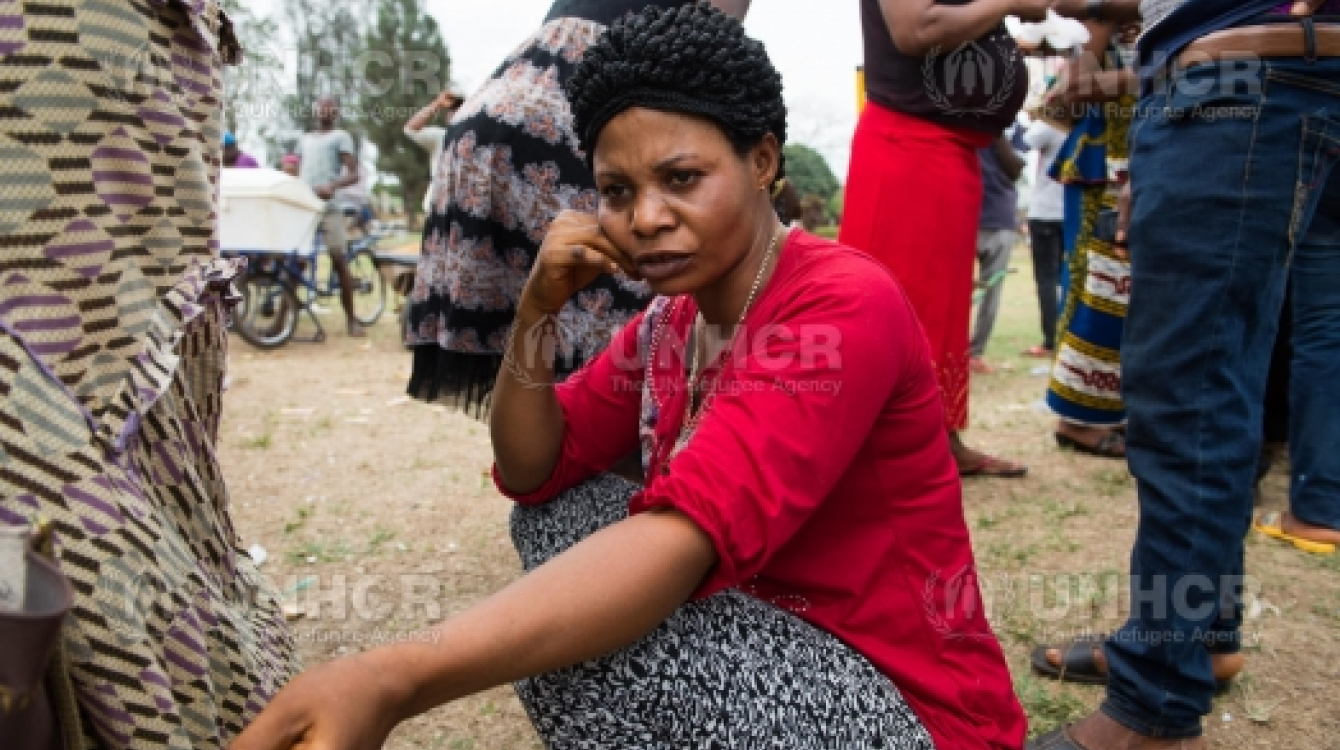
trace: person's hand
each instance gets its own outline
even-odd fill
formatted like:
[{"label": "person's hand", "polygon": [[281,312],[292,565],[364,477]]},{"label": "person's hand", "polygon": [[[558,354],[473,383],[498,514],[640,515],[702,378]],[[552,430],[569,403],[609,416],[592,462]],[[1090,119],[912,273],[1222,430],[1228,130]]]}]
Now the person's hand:
[{"label": "person's hand", "polygon": [[376,664],[378,651],[365,653],[332,661],[303,673],[280,690],[258,717],[228,746],[230,750],[379,750],[397,722],[398,700],[388,682],[396,677]]},{"label": "person's hand", "polygon": [[1313,15],[1324,3],[1327,0],[1296,0],[1292,4],[1290,10],[1290,15],[1297,17],[1304,17]]},{"label": "person's hand", "polygon": [[458,102],[457,96],[449,90],[445,90],[439,94],[435,101],[435,105],[440,109],[452,109]]},{"label": "person's hand", "polygon": [[567,300],[602,274],[622,270],[632,278],[638,278],[635,265],[603,233],[595,216],[566,209],[552,223],[540,249],[518,306],[543,314],[557,314]]},{"label": "person's hand", "polygon": [[1041,22],[1047,20],[1047,12],[1058,0],[1013,0],[1012,8],[1010,14],[1018,17],[1024,22]]},{"label": "person's hand", "polygon": [[315,191],[318,197],[324,200],[329,200],[334,193],[334,189],[328,184],[315,187]]},{"label": "person's hand", "polygon": [[1117,221],[1115,233],[1114,251],[1124,260],[1129,260],[1129,254],[1127,244],[1128,230],[1130,221],[1131,199],[1131,184],[1128,178],[1118,195],[1117,206]]}]

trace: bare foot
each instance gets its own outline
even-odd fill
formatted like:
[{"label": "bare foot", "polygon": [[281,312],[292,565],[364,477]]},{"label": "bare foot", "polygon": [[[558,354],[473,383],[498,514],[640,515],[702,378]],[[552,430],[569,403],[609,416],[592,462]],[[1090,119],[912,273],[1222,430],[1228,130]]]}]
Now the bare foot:
[{"label": "bare foot", "polygon": [[1099,710],[1080,720],[1070,727],[1070,733],[1074,741],[1088,750],[1204,750],[1207,746],[1204,737],[1189,739],[1157,739],[1143,736],[1126,727]]},{"label": "bare foot", "polygon": [[1023,477],[1027,472],[1027,468],[1019,464],[998,458],[966,446],[957,432],[951,432],[949,435],[952,453],[956,462],[960,476],[972,476],[1010,478]]},{"label": "bare foot", "polygon": [[1287,511],[1281,514],[1281,529],[1288,535],[1319,543],[1340,545],[1340,530],[1310,524],[1294,517]]}]

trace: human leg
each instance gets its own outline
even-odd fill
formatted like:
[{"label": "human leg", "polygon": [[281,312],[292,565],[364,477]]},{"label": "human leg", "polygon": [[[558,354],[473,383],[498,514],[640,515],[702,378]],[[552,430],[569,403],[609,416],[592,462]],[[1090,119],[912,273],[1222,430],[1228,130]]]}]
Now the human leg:
[{"label": "human leg", "polygon": [[1054,351],[1056,346],[1056,328],[1059,311],[1058,289],[1060,268],[1063,252],[1062,224],[1058,221],[1030,220],[1029,224],[1034,276],[1039,304],[1041,326],[1043,337],[1042,350]]},{"label": "human leg", "polygon": [[[1305,72],[1271,77],[1271,97],[1263,98],[1264,78],[1287,68],[1267,60],[1254,87],[1221,87],[1213,65],[1185,70],[1163,100],[1145,102],[1141,112],[1168,112],[1144,120],[1133,137],[1132,174],[1134,190],[1130,244],[1133,267],[1131,312],[1122,351],[1125,399],[1129,412],[1129,461],[1139,488],[1140,521],[1131,560],[1133,604],[1130,619],[1105,648],[1111,678],[1101,717],[1090,717],[1076,727],[1076,738],[1093,750],[1117,747],[1121,735],[1171,743],[1200,736],[1200,719],[1210,708],[1214,682],[1206,634],[1214,635],[1217,650],[1231,650],[1240,614],[1242,540],[1250,517],[1252,472],[1261,434],[1261,402],[1293,239],[1305,235],[1316,208],[1318,163],[1337,159],[1321,144],[1336,122],[1313,114],[1336,104],[1320,82],[1340,74],[1340,61],[1327,60]],[[1193,113],[1209,105],[1253,114],[1244,119],[1202,118]]]},{"label": "human leg", "polygon": [[978,305],[976,320],[971,339],[970,351],[973,357],[983,357],[998,314],[1003,291],[1004,274],[1008,272],[1011,253],[1018,234],[1012,230],[979,230],[977,240],[978,286],[984,290]]}]

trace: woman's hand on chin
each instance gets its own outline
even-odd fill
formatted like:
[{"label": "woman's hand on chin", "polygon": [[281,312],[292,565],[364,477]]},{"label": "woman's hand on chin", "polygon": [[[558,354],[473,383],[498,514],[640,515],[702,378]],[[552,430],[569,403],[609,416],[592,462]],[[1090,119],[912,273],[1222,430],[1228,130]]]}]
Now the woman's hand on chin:
[{"label": "woman's hand on chin", "polygon": [[394,684],[397,672],[379,665],[386,649],[379,649],[326,663],[304,672],[279,691],[265,709],[230,745],[229,750],[378,750],[400,719],[404,699]]},{"label": "woman's hand on chin", "polygon": [[567,300],[602,274],[621,271],[633,278],[638,278],[635,264],[607,238],[595,217],[581,212],[565,210],[556,217],[548,230],[522,294],[518,309],[546,315],[557,314]]}]

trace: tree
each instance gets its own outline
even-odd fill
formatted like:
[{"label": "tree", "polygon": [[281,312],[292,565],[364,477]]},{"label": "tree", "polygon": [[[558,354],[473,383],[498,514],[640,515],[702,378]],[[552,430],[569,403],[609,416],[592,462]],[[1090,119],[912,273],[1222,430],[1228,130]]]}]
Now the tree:
[{"label": "tree", "polygon": [[276,43],[278,23],[268,16],[259,16],[239,0],[223,0],[222,7],[232,23],[234,31],[243,50],[243,56],[240,65],[224,67],[224,125],[226,130],[235,133],[241,141],[262,141],[268,144],[272,153],[283,131],[292,126],[282,108],[276,107],[275,92],[283,90],[283,60]]},{"label": "tree", "polygon": [[364,39],[369,68],[392,60],[398,73],[393,81],[383,74],[380,80],[369,80],[376,90],[367,92],[376,98],[376,106],[365,109],[363,126],[368,137],[378,148],[378,170],[396,175],[401,182],[408,226],[413,226],[416,212],[428,187],[432,165],[426,166],[426,153],[403,133],[404,121],[439,94],[449,81],[450,59],[438,25],[424,10],[419,0],[379,0],[375,20]]},{"label": "tree", "polygon": [[839,183],[824,159],[817,151],[803,144],[795,143],[785,146],[786,172],[788,177],[802,196],[817,195],[829,202],[839,189]]},{"label": "tree", "polygon": [[283,0],[281,7],[282,26],[288,35],[297,55],[294,86],[291,95],[285,97],[285,110],[291,125],[290,135],[313,130],[315,125],[314,105],[321,96],[335,96],[341,101],[342,127],[350,132],[357,143],[362,135],[364,94],[369,87],[367,59],[362,32],[368,22],[369,8],[366,2],[345,3],[322,0]]}]

